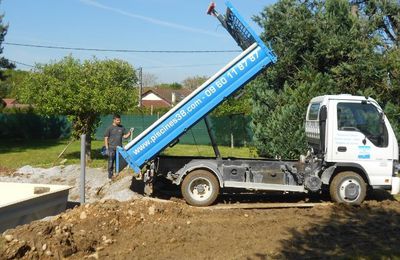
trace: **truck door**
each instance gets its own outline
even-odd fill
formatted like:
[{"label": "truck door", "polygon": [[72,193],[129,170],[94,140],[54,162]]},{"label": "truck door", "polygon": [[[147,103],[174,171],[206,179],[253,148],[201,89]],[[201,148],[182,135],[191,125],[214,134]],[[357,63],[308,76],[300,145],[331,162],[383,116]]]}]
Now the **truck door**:
[{"label": "truck door", "polygon": [[383,113],[372,102],[366,101],[356,101],[339,100],[330,102],[334,103],[332,108],[336,108],[330,114],[335,121],[331,126],[332,135],[330,135],[332,139],[331,152],[332,157],[331,161],[352,164],[357,164],[363,167],[367,174],[371,185],[389,185],[392,172],[393,160],[393,146],[390,141],[387,127],[388,121],[384,117]]}]

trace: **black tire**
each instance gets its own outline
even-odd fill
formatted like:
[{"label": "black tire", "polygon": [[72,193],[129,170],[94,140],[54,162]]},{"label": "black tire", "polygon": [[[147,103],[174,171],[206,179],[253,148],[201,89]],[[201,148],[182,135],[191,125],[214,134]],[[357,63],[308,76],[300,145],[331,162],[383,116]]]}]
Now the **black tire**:
[{"label": "black tire", "polygon": [[214,174],[206,170],[194,170],[187,175],[184,179],[182,183],[181,188],[182,195],[186,202],[191,205],[196,206],[202,207],[207,206],[213,204],[218,196],[220,187],[217,179]]},{"label": "black tire", "polygon": [[330,184],[330,194],[331,198],[334,202],[347,204],[352,205],[358,205],[362,203],[366,196],[367,186],[364,180],[360,175],[355,172],[349,171],[344,171],[346,172],[341,172],[334,177]]}]

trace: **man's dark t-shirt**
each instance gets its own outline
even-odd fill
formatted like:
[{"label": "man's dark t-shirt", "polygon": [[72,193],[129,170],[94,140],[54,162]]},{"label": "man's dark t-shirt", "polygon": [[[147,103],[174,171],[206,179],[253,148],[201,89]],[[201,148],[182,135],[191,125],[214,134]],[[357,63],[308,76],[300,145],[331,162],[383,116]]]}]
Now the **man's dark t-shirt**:
[{"label": "man's dark t-shirt", "polygon": [[116,149],[117,146],[122,146],[122,141],[123,135],[127,133],[125,128],[121,125],[117,126],[112,125],[108,127],[104,135],[104,137],[108,137],[108,142],[110,150],[111,149]]}]

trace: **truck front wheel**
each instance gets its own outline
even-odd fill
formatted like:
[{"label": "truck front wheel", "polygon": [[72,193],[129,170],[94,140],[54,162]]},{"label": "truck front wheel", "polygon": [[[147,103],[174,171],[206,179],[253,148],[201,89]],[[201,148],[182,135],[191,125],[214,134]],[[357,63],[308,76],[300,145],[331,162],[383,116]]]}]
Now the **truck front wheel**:
[{"label": "truck front wheel", "polygon": [[217,179],[213,174],[208,171],[204,170],[196,170],[189,173],[185,178],[182,183],[181,187],[181,191],[184,198],[187,203],[194,206],[208,206],[212,204],[216,199],[219,193],[219,183]]},{"label": "truck front wheel", "polygon": [[358,174],[354,172],[350,171],[346,171],[338,174],[334,177],[330,185],[330,193],[331,199],[335,202],[339,203],[343,203],[353,205],[358,205],[362,203],[365,198],[366,194],[366,184],[363,178]]}]

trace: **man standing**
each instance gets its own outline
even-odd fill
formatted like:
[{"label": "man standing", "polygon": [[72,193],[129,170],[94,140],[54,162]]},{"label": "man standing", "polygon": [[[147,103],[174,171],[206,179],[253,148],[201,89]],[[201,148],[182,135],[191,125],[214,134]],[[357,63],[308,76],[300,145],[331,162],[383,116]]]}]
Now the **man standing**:
[{"label": "man standing", "polygon": [[107,149],[109,158],[108,159],[108,178],[111,179],[113,175],[114,169],[114,165],[116,158],[116,150],[117,146],[122,146],[122,138],[128,138],[131,134],[131,132],[126,130],[121,124],[121,119],[120,115],[117,114],[113,116],[113,123],[107,129],[104,135],[104,141],[106,149]]}]

